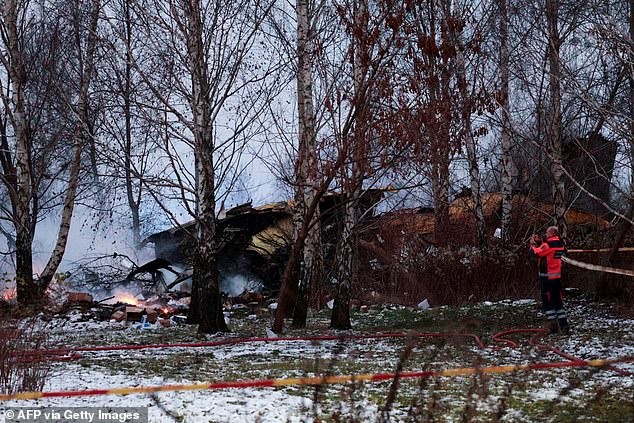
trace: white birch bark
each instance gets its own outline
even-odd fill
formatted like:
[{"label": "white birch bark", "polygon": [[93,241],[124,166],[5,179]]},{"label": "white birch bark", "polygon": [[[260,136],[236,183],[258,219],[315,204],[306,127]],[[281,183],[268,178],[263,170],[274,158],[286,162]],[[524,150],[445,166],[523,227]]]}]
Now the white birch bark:
[{"label": "white birch bark", "polygon": [[[61,221],[54,249],[40,277],[40,283],[44,290],[51,281],[63,258],[68,240],[79,182],[82,150],[84,145],[94,145],[93,135],[89,127],[89,118],[88,114],[89,104],[89,92],[95,69],[95,53],[97,41],[97,27],[101,5],[100,0],[95,0],[92,5],[85,56],[81,70],[79,100],[77,117],[78,121],[73,150],[73,156],[70,166],[70,173],[61,216]],[[84,54],[79,50],[78,54]]]},{"label": "white birch bark", "polygon": [[196,247],[193,260],[192,294],[196,296],[197,303],[192,312],[190,309],[189,322],[199,323],[199,333],[228,332],[222,311],[220,296],[216,252],[216,242],[214,156],[213,122],[211,116],[211,104],[207,66],[206,51],[203,40],[203,22],[201,14],[201,3],[197,0],[183,0],[181,4],[184,16],[183,31],[186,36],[187,56],[191,78],[192,94],[190,107],[192,112],[192,130],[194,139],[196,210]]},{"label": "white birch bark", "polygon": [[[477,245],[483,249],[486,245],[485,226],[481,195],[480,180],[480,171],[478,162],[476,141],[472,133],[471,115],[472,111],[471,102],[469,96],[468,82],[466,76],[466,67],[464,49],[464,44],[460,38],[462,34],[452,31],[451,35],[452,41],[456,49],[456,67],[458,86],[461,96],[461,122],[465,145],[467,153],[467,159],[469,168],[471,195],[474,209],[473,210],[475,220],[476,236]],[[459,9],[455,9],[454,14],[458,16]]]},{"label": "white birch bark", "polygon": [[[350,291],[356,282],[358,275],[357,250],[358,246],[356,232],[359,216],[359,201],[361,194],[364,176],[362,168],[365,157],[364,149],[366,141],[365,121],[367,117],[367,103],[366,76],[368,71],[365,56],[367,47],[364,38],[355,33],[353,37],[354,58],[353,69],[354,89],[356,116],[352,135],[348,140],[347,157],[350,162],[348,167],[344,166],[347,193],[343,213],[343,225],[342,234],[339,246],[338,277],[338,284],[332,313],[330,327],[338,329],[346,329],[351,327],[349,310],[350,298]],[[354,3],[354,17],[359,26],[356,32],[363,34],[367,33],[368,19],[368,7],[365,0],[359,0]]]},{"label": "white birch bark", "polygon": [[14,173],[11,177],[8,188],[10,193],[13,223],[16,233],[16,288],[18,301],[22,304],[30,304],[37,300],[38,293],[33,280],[32,253],[32,243],[35,223],[31,213],[31,204],[33,192],[33,185],[31,169],[31,152],[24,94],[27,78],[25,67],[20,46],[18,27],[18,3],[14,0],[6,0],[3,6],[3,18],[6,35],[6,55],[1,55],[3,64],[10,78],[11,99],[3,97],[10,124],[13,129],[15,140],[15,160]]},{"label": "white birch bark", "polygon": [[298,294],[293,321],[294,327],[305,327],[311,292],[314,292],[321,277],[321,241],[320,214],[319,207],[315,208],[315,212],[311,216],[307,216],[308,206],[315,200],[318,187],[317,170],[316,135],[313,96],[313,59],[314,51],[312,42],[310,5],[308,0],[298,0],[296,5],[297,23],[297,45],[298,65],[297,80],[299,147],[296,168],[296,202],[294,212],[294,226],[293,243],[298,242],[298,237],[301,226],[306,225],[310,226],[302,253],[303,257],[300,263],[298,287]]},{"label": "white birch bark", "polygon": [[508,26],[508,0],[498,0],[499,6],[500,50],[500,96],[501,118],[501,171],[502,175],[501,180],[502,184],[501,188],[502,202],[501,230],[502,241],[503,245],[509,245],[511,240],[512,220],[513,165],[511,139],[510,114],[509,91],[509,65]]}]

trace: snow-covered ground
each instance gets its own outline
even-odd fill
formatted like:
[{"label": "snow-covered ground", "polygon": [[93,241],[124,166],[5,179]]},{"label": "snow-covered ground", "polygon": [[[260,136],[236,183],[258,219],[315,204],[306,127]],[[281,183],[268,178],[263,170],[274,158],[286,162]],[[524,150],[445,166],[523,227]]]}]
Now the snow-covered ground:
[{"label": "snow-covered ground", "polygon": [[[81,361],[53,363],[44,391],[60,391],[203,383],[230,380],[280,379],[307,376],[393,372],[400,361],[404,371],[436,370],[465,367],[567,361],[556,354],[528,344],[529,336],[516,335],[517,348],[501,346],[490,339],[492,329],[512,329],[519,316],[528,316],[526,324],[536,326],[541,322],[536,316],[539,306],[532,300],[485,302],[474,307],[413,310],[395,306],[381,309],[369,314],[353,313],[354,330],[339,335],[369,334],[373,331],[398,332],[401,323],[420,333],[457,331],[477,334],[485,345],[483,350],[468,337],[424,338],[410,344],[403,338],[360,339],[344,341],[296,341],[240,343],[201,348],[167,348],[146,350],[86,352]],[[314,421],[314,416],[351,421],[407,420],[408,416],[435,416],[440,421],[490,421],[495,414],[501,421],[540,421],[549,419],[547,411],[525,409],[522,403],[543,402],[579,410],[599,395],[609,394],[616,402],[634,398],[634,377],[603,369],[564,368],[508,374],[430,379],[401,381],[387,415],[380,412],[386,404],[392,382],[332,385],[321,388],[302,386],[207,390],[185,390],[161,392],[156,394],[106,395],[5,401],[0,407],[148,407],[150,422],[295,422]],[[634,321],[617,317],[589,302],[580,300],[569,304],[569,314],[574,326],[573,334],[545,337],[542,342],[583,360],[634,357]],[[86,344],[158,343],[182,341],[183,327],[145,331],[110,322],[81,322],[73,316],[51,320],[44,326],[52,338],[71,346]],[[243,312],[232,317],[234,331],[230,334],[197,340],[237,339],[264,335],[268,320]],[[311,318],[306,333],[330,335],[336,333],[327,329],[327,320],[322,315]],[[629,419],[633,408],[615,409],[610,402],[610,420]],[[634,372],[634,362],[618,364],[621,370]],[[602,421],[600,412],[587,415],[587,421]],[[463,326],[442,326],[459,320]],[[304,332],[293,332],[284,336],[301,336]],[[197,339],[192,331],[190,343]]]},{"label": "snow-covered ground", "polygon": [[[162,407],[149,395],[134,394],[125,396],[117,395],[107,395],[88,397],[60,398],[49,398],[33,401],[12,401],[2,405],[8,406],[75,407],[148,407],[149,421],[154,422],[172,421],[164,410],[169,410],[182,417],[183,421],[200,422],[198,421],[231,422],[249,421],[274,422],[284,421],[299,422],[304,421],[305,408],[310,406],[311,400],[288,394],[281,390],[265,389],[229,389],[216,391],[177,391],[160,393],[157,398]],[[46,386],[45,390],[58,391],[91,389],[99,387],[118,388],[137,386],[155,386],[176,383],[161,377],[140,374],[136,376],[110,374],[86,368],[76,364],[71,364],[62,369],[57,370]],[[189,381],[182,381],[178,383],[187,384]]]}]

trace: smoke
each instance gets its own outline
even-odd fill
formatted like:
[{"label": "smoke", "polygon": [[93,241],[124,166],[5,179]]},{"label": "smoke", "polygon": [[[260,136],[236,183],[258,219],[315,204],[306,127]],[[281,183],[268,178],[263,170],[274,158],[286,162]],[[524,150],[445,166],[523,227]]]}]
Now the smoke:
[{"label": "smoke", "polygon": [[[96,300],[114,295],[112,289],[122,281],[131,270],[155,258],[154,248],[151,244],[139,250],[135,247],[130,229],[130,223],[125,213],[104,213],[78,204],[74,213],[63,259],[56,272],[65,275],[66,289],[80,290],[92,293]],[[259,292],[263,289],[263,282],[256,276],[249,272],[249,263],[241,256],[237,261],[220,269],[220,290],[230,296],[238,296],[246,291]],[[56,242],[60,220],[59,213],[53,212],[39,222],[37,226],[33,244],[33,262],[34,276],[39,277],[50,257]],[[14,264],[5,259],[5,264],[0,263],[0,293],[14,288]],[[161,270],[166,286],[177,278],[173,273]],[[191,279],[185,279],[181,285],[173,287],[172,291],[187,290],[187,285],[191,285]],[[156,224],[153,230],[157,232],[164,229],[161,224]],[[136,286],[129,287],[135,294],[140,291]],[[173,267],[175,271],[182,272],[184,268]]]},{"label": "smoke", "polygon": [[[149,247],[137,249],[134,245],[126,218],[122,215],[118,220],[100,217],[87,207],[78,206],[75,210],[62,262],[58,269],[60,273],[69,272],[73,274],[76,269],[84,263],[106,257],[128,257],[127,264],[120,258],[111,265],[131,268],[134,263],[141,263],[151,260],[154,256],[153,248]],[[58,213],[52,213],[37,224],[33,244],[33,270],[36,277],[41,273],[49,260],[57,239],[60,220]],[[12,280],[14,275],[13,263],[9,263],[5,261],[4,265],[0,262],[0,272],[5,280]]]},{"label": "smoke", "polygon": [[230,297],[236,297],[246,292],[261,292],[263,288],[263,284],[261,280],[254,276],[247,273],[227,274],[220,274],[220,288],[221,292],[225,293]]}]

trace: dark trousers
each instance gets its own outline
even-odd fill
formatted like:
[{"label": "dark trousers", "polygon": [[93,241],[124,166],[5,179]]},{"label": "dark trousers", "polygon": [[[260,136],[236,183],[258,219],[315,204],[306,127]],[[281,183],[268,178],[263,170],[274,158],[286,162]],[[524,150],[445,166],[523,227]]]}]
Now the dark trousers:
[{"label": "dark trousers", "polygon": [[541,294],[543,306],[543,310],[549,325],[551,331],[557,331],[561,328],[568,328],[567,316],[563,304],[563,297],[561,287],[561,278],[549,279],[545,277],[540,277]]}]

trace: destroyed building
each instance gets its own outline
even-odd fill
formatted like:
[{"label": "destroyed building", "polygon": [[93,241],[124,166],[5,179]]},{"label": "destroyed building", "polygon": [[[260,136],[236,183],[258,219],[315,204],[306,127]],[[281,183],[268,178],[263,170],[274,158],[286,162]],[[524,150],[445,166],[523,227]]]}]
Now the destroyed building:
[{"label": "destroyed building", "polygon": [[[292,232],[292,202],[278,202],[255,207],[249,202],[219,213],[216,230],[217,238],[218,263],[221,281],[221,286],[230,278],[237,276],[263,286],[259,287],[270,291],[277,291],[286,264]],[[164,259],[177,266],[190,267],[191,254],[194,249],[194,238],[192,232],[195,226],[193,221],[149,236],[144,242],[154,244],[155,257]],[[328,193],[320,201],[321,222],[323,249],[326,260],[333,259],[337,242],[340,238],[341,228],[341,205],[344,200],[342,194]],[[373,213],[365,213],[372,209],[384,195],[385,190],[373,189],[365,192],[360,201],[360,205],[364,215],[369,218]]]},{"label": "destroyed building", "polygon": [[[233,208],[220,215],[217,220],[218,258],[221,290],[227,292],[222,283],[235,277],[257,282],[260,286],[249,286],[274,295],[278,289],[287,260],[292,232],[292,203],[280,202],[254,207],[249,202]],[[379,292],[385,286],[400,286],[399,281],[416,276],[417,270],[410,265],[428,254],[426,249],[434,247],[434,215],[432,209],[412,209],[391,211],[380,215],[370,212],[385,194],[385,189],[367,192],[362,202],[362,208],[366,212],[359,229],[359,268],[364,277],[364,286],[353,289]],[[336,280],[335,265],[337,243],[341,239],[343,195],[327,194],[320,203],[323,254],[327,273],[323,278],[327,281]],[[194,248],[194,239],[190,232],[194,227],[194,222],[151,235],[146,241],[153,244],[156,256],[184,268],[190,267],[191,254]],[[521,245],[525,236],[548,226],[552,204],[538,201],[532,197],[516,194],[513,201],[514,241]],[[459,197],[450,206],[450,220],[452,224],[447,233],[457,243],[453,246],[472,245],[475,238],[473,210],[470,197]],[[493,230],[500,225],[501,197],[500,193],[487,193],[482,197],[487,231],[494,243]],[[571,227],[589,227],[593,230],[605,230],[610,223],[594,215],[570,209],[565,215]],[[325,283],[321,288],[327,291],[330,285]],[[228,296],[241,296],[240,291]],[[361,291],[352,295],[365,295]],[[315,295],[323,296],[324,292]]]},{"label": "destroyed building", "polygon": [[[248,280],[261,281],[265,285],[279,277],[283,269],[277,256],[283,254],[291,233],[291,207],[285,202],[279,202],[252,208],[251,203],[242,204],[227,211],[218,217],[216,226],[219,270],[222,277],[230,277],[238,274]],[[195,223],[193,221],[149,236],[144,242],[153,244],[156,257],[164,259],[176,266],[183,268],[191,268],[191,259],[195,244],[193,233]]]}]

